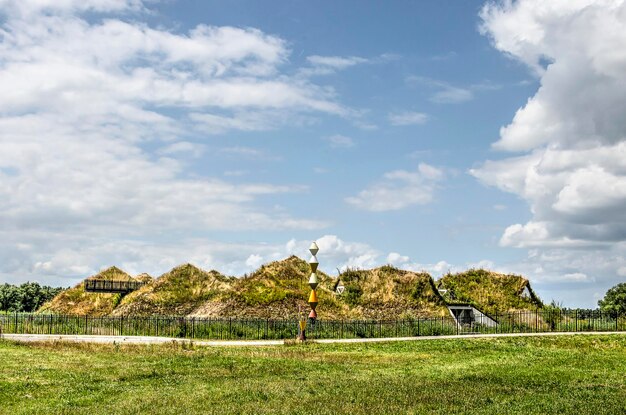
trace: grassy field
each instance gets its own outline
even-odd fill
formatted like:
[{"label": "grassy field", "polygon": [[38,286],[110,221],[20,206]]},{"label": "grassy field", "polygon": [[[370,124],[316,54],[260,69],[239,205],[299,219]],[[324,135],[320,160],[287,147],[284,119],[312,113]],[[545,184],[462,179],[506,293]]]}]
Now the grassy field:
[{"label": "grassy field", "polygon": [[527,338],[471,339],[341,345],[301,345],[258,348],[204,348],[173,346],[130,346],[62,344],[21,345],[0,341],[0,414],[199,414],[402,414],[427,413],[510,414],[626,414],[626,335]]}]

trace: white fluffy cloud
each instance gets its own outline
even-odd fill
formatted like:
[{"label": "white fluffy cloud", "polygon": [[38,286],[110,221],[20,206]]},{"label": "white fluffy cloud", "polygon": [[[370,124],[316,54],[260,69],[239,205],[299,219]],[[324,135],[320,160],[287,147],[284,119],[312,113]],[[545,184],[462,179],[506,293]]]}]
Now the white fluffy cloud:
[{"label": "white fluffy cloud", "polygon": [[[492,146],[498,150],[523,154],[487,162],[470,172],[483,182],[519,196],[529,203],[533,217],[528,223],[510,225],[503,234],[500,244],[507,246],[553,249],[573,248],[596,252],[615,267],[608,273],[615,275],[620,262],[609,259],[626,239],[626,96],[626,6],[625,1],[603,0],[552,1],[524,0],[513,2],[489,3],[482,11],[482,32],[489,36],[497,49],[528,66],[540,79],[540,88],[515,115],[511,123],[500,130],[500,139]],[[583,281],[581,275],[569,271],[570,281]],[[624,250],[616,255],[623,256]]]},{"label": "white fluffy cloud", "polygon": [[132,10],[137,11],[143,8],[142,0],[44,0],[0,0],[0,8],[12,14],[28,17],[28,16],[44,12],[51,13],[86,12],[84,11],[105,12],[116,12]]},{"label": "white fluffy cloud", "polygon": [[[404,256],[394,252],[392,252],[387,257],[387,262],[390,264],[399,268],[416,272],[426,272],[431,274],[433,278],[437,278],[449,272],[461,271],[461,269],[454,266],[443,260],[436,263],[426,264],[416,262],[412,262],[408,256]],[[463,270],[471,267],[467,265]]]},{"label": "white fluffy cloud", "polygon": [[[0,275],[0,281],[9,277],[13,277],[10,281],[14,283],[35,279],[51,284],[69,286],[107,266],[115,264],[133,275],[144,272],[157,276],[182,263],[190,262],[205,269],[216,269],[228,275],[238,276],[253,271],[262,264],[295,255],[306,260],[310,257],[308,249],[311,241],[292,239],[285,243],[228,243],[212,241],[200,238],[192,238],[181,242],[164,241],[156,243],[125,238],[112,241],[102,237],[94,242],[93,236],[67,235],[62,245],[48,233],[30,230],[29,244],[14,242],[20,238],[9,232],[0,232],[0,259],[3,265]],[[452,267],[444,261],[431,265],[421,265],[411,261],[409,257],[392,253],[385,255],[379,250],[365,243],[346,241],[335,235],[323,235],[316,240],[320,250],[318,254],[321,270],[334,275],[348,268],[366,269],[391,263],[407,269],[432,271],[436,277]]]},{"label": "white fluffy cloud", "polygon": [[320,75],[329,75],[341,70],[360,64],[363,64],[369,62],[369,60],[361,57],[351,56],[324,56],[315,55],[306,57],[311,67],[307,67],[300,70],[300,75],[306,77]]},{"label": "white fluffy cloud", "polygon": [[[626,117],[626,55],[619,46],[626,42],[626,5],[622,2],[552,2],[522,1],[498,6],[489,4],[483,11],[484,31],[491,36],[496,47],[532,67],[541,76],[541,87],[525,106],[518,111],[510,125],[502,128],[501,139],[493,145],[499,150],[529,152],[525,155],[486,163],[471,173],[483,181],[519,195],[530,202],[535,217],[527,225],[514,225],[507,230],[502,240],[503,244],[517,246],[551,244],[586,244],[609,243],[626,239]],[[551,62],[545,69],[540,63],[547,59]]]},{"label": "white fluffy cloud", "polygon": [[345,198],[346,202],[360,209],[372,211],[386,211],[403,209],[409,206],[418,204],[422,205],[432,203],[438,183],[443,179],[444,174],[442,170],[424,163],[420,163],[416,171],[396,170],[384,174],[383,179],[376,182],[360,192],[356,196]]},{"label": "white fluffy cloud", "polygon": [[334,56],[324,56],[315,55],[307,57],[308,61],[315,66],[323,67],[327,67],[339,69],[343,69],[354,65],[367,62],[367,59],[359,57],[352,56],[348,57]]},{"label": "white fluffy cloud", "polygon": [[419,112],[411,112],[407,112],[393,113],[389,114],[388,118],[391,124],[395,126],[403,126],[410,125],[423,124],[427,122],[429,118],[427,114]]},{"label": "white fluffy cloud", "polygon": [[458,87],[443,81],[435,79],[419,76],[409,76],[406,80],[409,85],[417,85],[436,90],[430,97],[430,101],[441,104],[453,104],[466,102],[475,98],[471,88]]},{"label": "white fluffy cloud", "polygon": [[[185,33],[150,27],[140,21],[147,5],[139,0],[0,0],[0,183],[0,212],[1,258],[0,272],[2,276],[82,274],[99,263],[157,260],[166,247],[174,252],[169,258],[184,259],[163,241],[165,235],[187,249],[192,245],[183,234],[204,234],[217,230],[298,229],[320,229],[326,222],[293,218],[288,213],[258,208],[257,199],[306,190],[303,186],[261,183],[231,183],[219,178],[189,175],[186,166],[190,156],[199,158],[208,149],[201,141],[206,135],[232,129],[261,131],[282,123],[322,114],[344,115],[348,110],[338,103],[332,88],[317,85],[301,77],[291,77],[281,71],[290,53],[285,40],[252,28],[219,27],[200,25]],[[154,241],[154,247],[142,241]],[[139,260],[139,251],[147,253]]]},{"label": "white fluffy cloud", "polygon": [[354,140],[350,137],[340,134],[336,134],[331,136],[322,138],[329,143],[330,147],[335,148],[350,148],[355,146]]}]

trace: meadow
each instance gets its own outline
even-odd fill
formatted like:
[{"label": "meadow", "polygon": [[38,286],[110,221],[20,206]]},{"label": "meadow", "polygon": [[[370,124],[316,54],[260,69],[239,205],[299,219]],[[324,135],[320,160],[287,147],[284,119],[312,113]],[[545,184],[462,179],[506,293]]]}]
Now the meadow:
[{"label": "meadow", "polygon": [[192,345],[131,346],[55,343],[23,345],[0,340],[0,414],[227,414],[444,414],[455,413],[490,414],[624,414],[626,408],[626,334],[474,339],[428,340],[371,344],[308,344],[253,348],[203,348]]}]

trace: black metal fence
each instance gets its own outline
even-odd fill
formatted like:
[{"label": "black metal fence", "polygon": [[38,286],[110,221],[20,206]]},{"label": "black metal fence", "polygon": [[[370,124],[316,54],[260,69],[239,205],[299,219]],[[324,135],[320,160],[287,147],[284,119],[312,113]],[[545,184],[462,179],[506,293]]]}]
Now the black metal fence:
[{"label": "black metal fence", "polygon": [[106,280],[88,279],[84,281],[84,287],[85,291],[90,292],[97,292],[120,293],[126,293],[134,291],[142,287],[146,283],[139,281],[122,281]]},{"label": "black metal fence", "polygon": [[[7,334],[101,335],[146,336],[159,336],[177,338],[220,340],[291,339],[297,336],[297,321],[292,319],[195,318],[191,317],[100,317],[23,313],[0,313],[0,333]],[[452,316],[395,320],[318,320],[313,324],[309,322],[306,329],[308,338],[373,338],[500,333],[609,331],[626,331],[626,316],[596,311],[582,311],[537,310],[478,317],[468,324],[459,324]]]}]

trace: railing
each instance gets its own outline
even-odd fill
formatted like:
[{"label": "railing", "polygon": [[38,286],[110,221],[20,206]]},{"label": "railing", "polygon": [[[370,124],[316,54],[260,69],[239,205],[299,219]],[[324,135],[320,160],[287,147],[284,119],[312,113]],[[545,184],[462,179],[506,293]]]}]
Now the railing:
[{"label": "railing", "polygon": [[84,287],[85,291],[90,292],[97,292],[120,293],[126,293],[134,291],[142,287],[146,283],[139,281],[121,281],[105,280],[89,279],[84,281]]},{"label": "railing", "polygon": [[[287,319],[196,318],[192,317],[100,317],[23,313],[0,313],[0,333],[28,334],[158,336],[178,338],[228,340],[286,339],[295,338],[297,334],[297,320]],[[453,317],[442,317],[396,320],[318,320],[315,324],[307,323],[307,338],[370,338],[457,335],[473,333],[520,333],[553,332],[614,331],[626,331],[626,316],[599,312],[568,312],[539,310],[531,312],[519,312],[494,315],[499,324],[490,326],[479,319],[467,325],[458,324]]]}]

